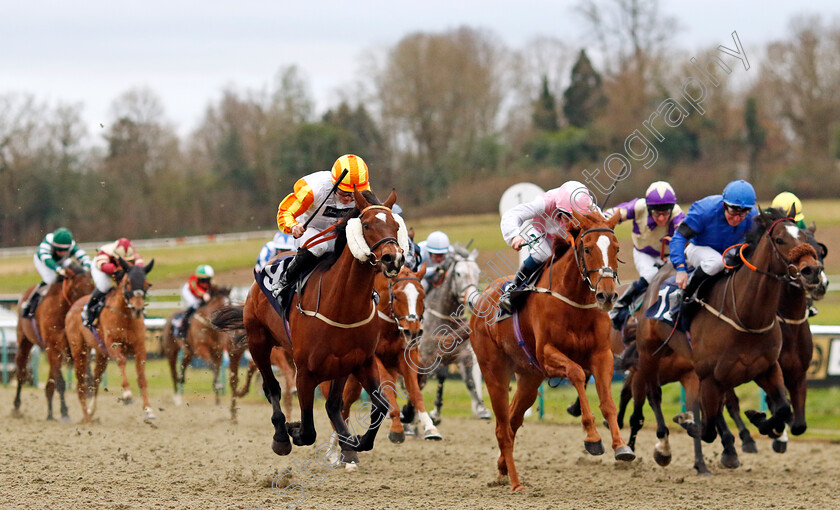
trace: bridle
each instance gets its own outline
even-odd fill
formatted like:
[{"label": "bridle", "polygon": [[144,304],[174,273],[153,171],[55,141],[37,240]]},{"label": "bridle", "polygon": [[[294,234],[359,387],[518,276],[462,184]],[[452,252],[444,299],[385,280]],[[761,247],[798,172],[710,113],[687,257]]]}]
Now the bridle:
[{"label": "bridle", "polygon": [[[389,304],[390,312],[390,316],[388,322],[396,323],[397,328],[400,334],[406,335],[406,334],[410,336],[411,332],[400,323],[404,320],[410,323],[422,323],[423,318],[423,314],[410,314],[402,316],[397,315],[394,306],[394,284],[403,281],[416,281],[420,285],[421,280],[414,276],[409,276],[400,278],[388,279]],[[381,314],[380,316],[384,319],[386,320]]]},{"label": "bridle", "polygon": [[[142,312],[145,306],[146,290],[145,288],[138,289],[134,289],[128,272],[126,272],[123,278],[128,279],[123,289],[123,297],[126,307],[129,311],[137,313]],[[139,308],[135,307],[131,302],[131,299],[136,297],[142,297],[144,301],[144,306]]]},{"label": "bridle", "polygon": [[[593,228],[584,231],[576,238],[573,253],[580,273],[583,280],[592,292],[596,291],[598,285],[603,278],[613,278],[618,286],[620,283],[617,273],[614,269],[608,266],[604,266],[596,269],[589,269],[586,264],[586,260],[583,256],[583,238],[588,234],[596,232],[607,232],[614,235],[613,229],[602,227],[598,228]],[[590,274],[598,272],[598,279],[593,286],[591,281]]]},{"label": "bridle", "polygon": [[772,235],[774,228],[780,223],[787,221],[794,222],[793,218],[788,217],[775,220],[768,228],[765,233],[770,240],[773,255],[787,268],[787,272],[783,275],[773,273],[759,269],[753,264],[747,260],[743,252],[748,245],[744,243],[732,246],[723,252],[724,262],[724,266],[728,269],[734,269],[734,267],[726,264],[725,258],[725,254],[732,248],[738,247],[738,254],[745,267],[754,272],[789,284],[795,286],[801,286],[797,281],[800,276],[800,271],[779,249],[776,245],[776,239]]}]

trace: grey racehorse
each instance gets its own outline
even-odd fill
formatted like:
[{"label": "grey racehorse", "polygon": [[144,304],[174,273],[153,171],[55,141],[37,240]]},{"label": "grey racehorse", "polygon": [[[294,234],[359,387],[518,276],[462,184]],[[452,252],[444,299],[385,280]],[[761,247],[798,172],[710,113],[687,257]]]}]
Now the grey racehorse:
[{"label": "grey racehorse", "polygon": [[[491,419],[491,414],[482,401],[480,375],[473,350],[469,341],[468,322],[465,312],[469,307],[470,299],[479,295],[478,287],[480,272],[476,259],[478,251],[468,252],[463,246],[455,245],[454,250],[444,263],[445,275],[440,284],[427,292],[423,322],[423,336],[419,341],[419,349],[422,361],[422,367],[417,367],[423,381],[424,377],[437,376],[438,388],[434,403],[435,407],[429,414],[435,424],[440,424],[444,381],[448,364],[457,363],[461,375],[471,395],[473,413],[480,419]],[[408,404],[403,409],[403,420],[407,422],[413,421],[413,408]]]}]

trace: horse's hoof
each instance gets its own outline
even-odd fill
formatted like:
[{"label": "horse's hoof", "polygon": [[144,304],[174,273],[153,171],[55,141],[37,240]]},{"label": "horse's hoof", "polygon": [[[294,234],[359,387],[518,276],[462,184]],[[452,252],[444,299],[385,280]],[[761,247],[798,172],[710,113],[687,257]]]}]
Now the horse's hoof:
[{"label": "horse's hoof", "polygon": [[[748,441],[743,443],[742,444],[742,452],[745,453],[756,454],[758,453],[758,449],[756,444],[755,441]],[[775,440],[774,443],[776,442]]]},{"label": "horse's hoof", "polygon": [[179,394],[174,394],[173,397],[173,401],[176,406],[179,406],[183,404],[183,399],[181,395]]},{"label": "horse's hoof", "polygon": [[527,489],[527,487],[523,485],[521,483],[511,487],[511,492],[516,493]]},{"label": "horse's hoof", "polygon": [[733,453],[729,454],[724,452],[721,456],[721,465],[729,469],[734,469],[740,467],[740,462],[737,455]]},{"label": "horse's hoof", "polygon": [[18,408],[14,408],[12,411],[11,416],[14,418],[23,418],[23,414]]},{"label": "horse's hoof", "polygon": [[486,420],[490,420],[492,417],[492,415],[488,409],[482,405],[481,407],[477,408],[474,414],[479,419]]},{"label": "horse's hoof", "polygon": [[670,464],[672,457],[671,455],[665,455],[654,449],[653,456],[655,461],[659,466],[664,467]]},{"label": "horse's hoof", "polygon": [[415,436],[416,434],[416,430],[414,425],[410,423],[403,423],[404,433],[407,436]]},{"label": "horse's hoof", "polygon": [[785,453],[787,448],[787,441],[773,440],[772,443],[772,448],[774,452],[781,454]]},{"label": "horse's hoof", "polygon": [[388,436],[389,440],[393,443],[397,444],[402,443],[405,441],[405,433],[403,432],[397,432],[389,431]]},{"label": "horse's hoof", "polygon": [[568,406],[567,406],[566,410],[568,414],[574,417],[580,417],[581,415],[581,409],[578,403],[573,403]]},{"label": "horse's hoof", "polygon": [[54,417],[51,415],[50,415],[45,419],[48,421],[56,421]]},{"label": "horse's hoof", "polygon": [[436,409],[433,410],[429,412],[429,416],[435,426],[439,425],[442,421],[442,418],[440,412]]},{"label": "horse's hoof", "polygon": [[795,424],[790,427],[792,435],[798,436],[804,433],[807,429],[807,424]]},{"label": "horse's hoof", "polygon": [[766,413],[754,410],[746,410],[744,413],[749,420],[752,424],[758,427],[766,421]]},{"label": "horse's hoof", "polygon": [[585,448],[587,452],[591,455],[596,456],[604,454],[605,450],[602,441],[598,440],[600,441],[592,442],[584,441]]},{"label": "horse's hoof", "polygon": [[61,417],[60,420],[63,423],[69,423],[72,421],[69,415],[65,415]]},{"label": "horse's hoof", "polygon": [[144,410],[144,419],[148,420],[152,420],[156,419],[156,417],[151,407],[145,407]]},{"label": "horse's hoof", "polygon": [[355,472],[359,470],[359,464],[355,462],[350,462],[345,464],[345,472]]},{"label": "horse's hoof", "polygon": [[129,397],[121,399],[124,405],[128,406],[129,405],[133,404],[133,398],[129,396]]},{"label": "horse's hoof", "polygon": [[629,462],[635,460],[636,456],[632,449],[628,445],[623,445],[615,450],[615,459],[620,461]]},{"label": "horse's hoof", "polygon": [[273,439],[271,447],[275,454],[282,456],[288,455],[292,450],[292,444],[289,442],[280,442]]},{"label": "horse's hoof", "polygon": [[699,467],[695,465],[694,467],[697,472],[697,476],[712,476],[712,474],[705,465],[703,465]]},{"label": "horse's hoof", "polygon": [[439,441],[443,439],[438,430],[434,427],[426,430],[424,435],[424,439],[427,440]]}]

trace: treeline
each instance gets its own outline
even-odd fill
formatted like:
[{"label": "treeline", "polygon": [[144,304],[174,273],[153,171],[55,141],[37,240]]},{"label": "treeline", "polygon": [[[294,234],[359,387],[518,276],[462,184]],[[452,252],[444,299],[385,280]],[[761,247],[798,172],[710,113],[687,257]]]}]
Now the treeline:
[{"label": "treeline", "polygon": [[[719,191],[730,178],[750,178],[764,198],[786,188],[804,197],[835,196],[840,192],[840,59],[840,29],[817,18],[796,18],[787,36],[760,49],[743,40],[750,68],[718,51],[719,44],[734,49],[733,39],[718,40],[705,53],[673,50],[675,20],[662,16],[655,1],[585,0],[578,9],[594,39],[586,50],[570,40],[540,38],[520,49],[509,48],[489,31],[466,27],[438,33],[413,33],[368,60],[356,81],[345,87],[342,101],[318,116],[307,83],[296,66],[281,68],[268,91],[227,90],[209,104],[200,125],[186,137],[178,137],[154,91],[133,88],[112,102],[112,122],[95,130],[103,143],[91,147],[80,104],[47,105],[28,95],[0,94],[0,245],[31,245],[57,226],[68,225],[81,240],[103,240],[123,235],[136,238],[273,228],[277,205],[300,175],[328,168],[338,155],[352,151],[369,163],[375,191],[396,187],[407,216],[495,211],[501,191],[515,181],[529,180],[550,188],[570,179],[584,180],[583,169],[602,168],[606,155],[626,151],[625,141],[670,97],[692,112],[676,127],[656,124],[663,140],[652,140],[658,158],[648,167],[634,160],[633,173],[619,184],[610,202],[640,194],[652,180],[670,179],[684,202]],[[708,89],[700,114],[680,97],[685,77],[698,75],[690,57],[701,60],[717,54],[733,73],[715,72],[720,86]]]}]

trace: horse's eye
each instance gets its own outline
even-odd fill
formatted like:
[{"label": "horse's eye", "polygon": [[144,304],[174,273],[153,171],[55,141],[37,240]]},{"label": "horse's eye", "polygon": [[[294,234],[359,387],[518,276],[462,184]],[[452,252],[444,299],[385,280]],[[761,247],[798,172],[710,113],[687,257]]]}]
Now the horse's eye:
[{"label": "horse's eye", "polygon": [[590,248],[586,247],[584,249],[584,253],[587,254],[591,253],[590,252]]},{"label": "horse's eye", "polygon": [[369,228],[369,224],[367,223],[363,223],[363,228],[364,230],[368,230]]},{"label": "horse's eye", "polygon": [[781,245],[785,243],[785,241],[783,239],[779,238],[774,238],[774,242],[777,244]]}]

